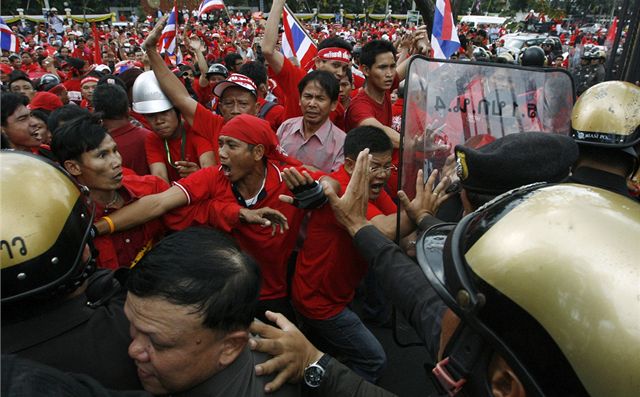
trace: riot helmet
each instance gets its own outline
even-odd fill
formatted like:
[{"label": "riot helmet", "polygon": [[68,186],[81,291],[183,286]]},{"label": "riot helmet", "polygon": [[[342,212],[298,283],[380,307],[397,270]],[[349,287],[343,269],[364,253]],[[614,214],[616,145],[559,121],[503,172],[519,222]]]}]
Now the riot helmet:
[{"label": "riot helmet", "polygon": [[1,299],[3,304],[33,298],[48,298],[54,296],[61,296],[78,288],[95,269],[95,261],[83,259],[83,253],[86,245],[91,243],[91,228],[93,224],[94,208],[89,198],[88,189],[80,186],[58,165],[39,156],[16,151],[1,151],[0,156],[0,176],[3,188],[0,193],[1,241],[1,268],[2,282]]},{"label": "riot helmet", "polygon": [[229,73],[227,69],[224,65],[217,63],[213,63],[209,68],[206,74],[208,76],[216,74],[223,76],[226,79],[229,75]]},{"label": "riot helmet", "polygon": [[586,90],[579,98],[574,105],[571,117],[572,137],[580,144],[614,148],[630,148],[640,141],[640,87],[624,81],[606,81],[593,86]]},{"label": "riot helmet", "polygon": [[546,58],[544,50],[538,46],[532,46],[524,49],[520,56],[520,62],[522,66],[527,66],[540,67],[544,66]]},{"label": "riot helmet", "polygon": [[148,71],[139,75],[134,82],[132,89],[132,109],[139,114],[149,114],[163,112],[169,109],[173,108],[173,104],[166,96],[160,87],[159,83],[153,71]]},{"label": "riot helmet", "polygon": [[530,396],[635,396],[640,387],[640,380],[635,375],[640,365],[636,347],[640,345],[640,334],[637,330],[640,302],[637,298],[637,277],[629,277],[640,272],[640,247],[635,240],[640,233],[640,204],[627,197],[598,188],[572,184],[537,184],[520,188],[497,198],[464,218],[458,225],[447,224],[434,226],[421,237],[417,246],[418,261],[429,282],[444,302],[461,320],[444,347],[443,358],[436,366],[434,373],[445,391],[472,396],[491,396],[491,381],[488,375],[490,363],[498,357],[506,362]]},{"label": "riot helmet", "polygon": [[47,91],[57,85],[61,83],[61,81],[59,77],[53,74],[48,73],[41,76],[37,85],[37,89],[41,91]]}]

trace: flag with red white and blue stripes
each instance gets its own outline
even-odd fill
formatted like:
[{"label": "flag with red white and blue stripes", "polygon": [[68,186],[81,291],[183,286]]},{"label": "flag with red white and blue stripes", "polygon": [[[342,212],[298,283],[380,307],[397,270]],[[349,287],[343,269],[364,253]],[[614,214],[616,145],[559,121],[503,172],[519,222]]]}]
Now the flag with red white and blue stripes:
[{"label": "flag with red white and blue stripes", "polygon": [[161,52],[174,64],[182,63],[182,55],[177,43],[178,29],[178,17],[177,8],[174,2],[174,6],[170,13],[166,24],[162,32],[160,40],[161,46]]},{"label": "flag with red white and blue stripes", "polygon": [[0,16],[0,48],[7,51],[14,52],[19,52],[20,48],[20,43],[18,38]]},{"label": "flag with red white and blue stripes", "polygon": [[214,10],[222,9],[226,8],[223,0],[204,0],[200,5],[198,11],[198,17],[201,17],[203,13],[204,14],[209,13]]},{"label": "flag with red white and blue stripes", "polygon": [[433,53],[433,58],[442,59],[447,59],[459,49],[460,43],[456,26],[453,17],[451,8],[451,4],[449,0],[437,0],[434,18],[431,42]]},{"label": "flag with red white and blue stripes", "polygon": [[286,58],[296,57],[302,67],[309,64],[317,54],[317,47],[313,41],[288,7],[285,5],[282,18],[283,27],[281,51]]}]

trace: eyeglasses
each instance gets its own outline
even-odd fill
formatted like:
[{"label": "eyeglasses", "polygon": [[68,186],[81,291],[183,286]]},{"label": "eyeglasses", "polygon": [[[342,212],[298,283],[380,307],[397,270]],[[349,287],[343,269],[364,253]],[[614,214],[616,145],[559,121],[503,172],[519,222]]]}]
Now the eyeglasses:
[{"label": "eyeglasses", "polygon": [[378,166],[380,165],[375,165],[371,167],[370,168],[370,172],[373,174],[379,174],[381,173],[388,174],[392,172],[397,170],[396,166],[392,164],[388,164],[390,165]]}]

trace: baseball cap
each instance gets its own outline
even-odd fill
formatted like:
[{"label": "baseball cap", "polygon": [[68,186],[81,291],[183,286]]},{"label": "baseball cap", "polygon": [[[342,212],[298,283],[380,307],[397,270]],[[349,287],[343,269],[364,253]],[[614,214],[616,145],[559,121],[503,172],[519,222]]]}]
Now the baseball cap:
[{"label": "baseball cap", "polygon": [[224,91],[229,87],[236,86],[247,90],[257,97],[257,88],[254,82],[248,77],[244,75],[237,73],[233,73],[225,80],[221,81],[217,84],[215,86],[213,91],[216,96],[221,97]]},{"label": "baseball cap", "polygon": [[52,111],[63,106],[61,99],[53,93],[40,91],[42,92],[37,92],[27,107],[27,108],[31,110],[42,109],[48,111]]}]

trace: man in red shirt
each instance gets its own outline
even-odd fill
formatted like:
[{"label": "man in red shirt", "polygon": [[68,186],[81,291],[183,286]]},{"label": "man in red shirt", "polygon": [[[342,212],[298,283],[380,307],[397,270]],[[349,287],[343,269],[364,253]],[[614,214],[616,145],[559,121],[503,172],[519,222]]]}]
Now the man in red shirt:
[{"label": "man in red shirt", "polygon": [[145,141],[148,134],[152,134],[152,132],[144,128],[136,126],[130,122],[128,112],[129,111],[127,94],[123,88],[116,84],[100,84],[96,88],[93,94],[93,102],[96,112],[100,112],[102,116],[102,123],[116,143],[119,151],[122,157],[122,162],[123,166],[132,170],[138,175],[148,175],[150,172],[146,159]]},{"label": "man in red shirt", "polygon": [[[384,350],[378,341],[362,323],[359,317],[348,308],[355,294],[355,290],[367,272],[368,266],[356,251],[348,232],[336,220],[331,208],[326,206],[313,211],[307,227],[307,237],[297,258],[296,271],[292,283],[292,302],[299,313],[306,329],[321,343],[347,359],[347,365],[370,382],[375,383],[381,374],[386,362]],[[344,193],[349,182],[358,154],[367,147],[371,150],[370,190],[367,219],[389,238],[395,238],[396,231],[397,207],[384,189],[392,168],[392,146],[390,140],[381,129],[369,125],[354,129],[347,134],[344,145],[345,164],[330,176],[339,182]],[[415,227],[403,210],[401,214],[400,235],[404,236],[410,233]],[[414,200],[407,207],[407,212],[421,206],[419,200]]]},{"label": "man in red shirt", "polygon": [[[145,145],[147,160],[151,174],[158,176],[168,182],[173,182],[200,169],[215,165],[215,158],[213,148],[210,142],[194,132],[190,124],[183,122],[179,111],[164,94],[153,72],[149,71],[140,75],[136,80],[132,89],[133,109],[136,113],[143,114],[151,126],[154,133],[146,136]],[[186,90],[179,80],[174,76],[182,89]]]},{"label": "man in red shirt", "polygon": [[[233,118],[221,130],[219,140],[219,151],[221,166],[203,169],[179,181],[163,193],[146,197],[110,216],[112,227],[104,220],[95,223],[99,232],[123,230],[156,218],[175,208],[185,206],[180,214],[167,220],[172,229],[182,229],[193,224],[208,224],[231,233],[237,240],[240,246],[254,257],[261,267],[263,279],[257,315],[263,317],[265,310],[283,310],[290,319],[294,317],[287,298],[287,262],[295,245],[299,227],[303,214],[302,210],[279,201],[279,195],[291,195],[281,173],[281,164],[300,165],[297,161],[281,153],[276,137],[267,122],[256,117],[244,114]],[[270,226],[281,225],[280,234],[264,226]]]},{"label": "man in red shirt", "polygon": [[[301,116],[302,112],[299,103],[298,84],[307,72],[308,65],[295,66],[279,51],[275,49],[278,41],[278,27],[285,2],[284,0],[274,0],[267,22],[262,43],[262,51],[267,61],[272,75],[275,80],[283,89],[286,94],[285,109],[285,119]],[[335,36],[322,41],[318,46],[318,53],[313,63],[313,67],[317,70],[323,70],[334,74],[339,81],[346,75],[347,69],[351,67],[351,56],[352,46],[342,38]],[[337,108],[331,113],[330,120],[343,130],[349,131],[343,128],[344,108],[339,101]]]},{"label": "man in red shirt", "polygon": [[[89,188],[91,199],[96,203],[96,217],[108,216],[112,211],[134,202],[144,196],[164,191],[168,188],[168,184],[155,176],[139,176],[122,167],[122,160],[116,144],[107,131],[94,117],[88,115],[66,123],[57,129],[52,142],[52,148],[56,157],[68,172],[76,178],[79,183]],[[131,229],[117,233],[95,237],[94,243],[99,252],[97,262],[99,267],[116,270],[121,267],[129,267],[147,250],[163,237],[165,230],[161,220],[152,220]]]}]

